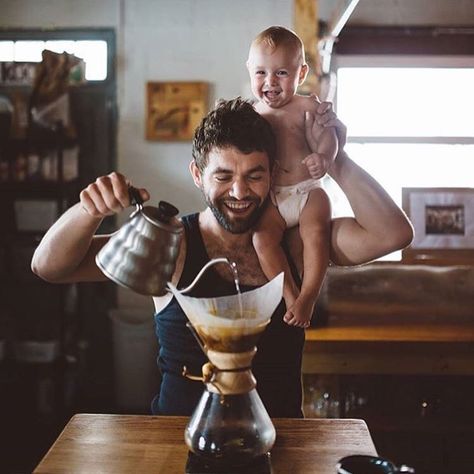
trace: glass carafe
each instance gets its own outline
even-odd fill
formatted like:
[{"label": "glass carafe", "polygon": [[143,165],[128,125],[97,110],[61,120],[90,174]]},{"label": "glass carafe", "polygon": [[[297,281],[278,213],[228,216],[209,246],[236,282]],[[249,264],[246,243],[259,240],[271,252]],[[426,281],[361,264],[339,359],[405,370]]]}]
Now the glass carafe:
[{"label": "glass carafe", "polygon": [[[283,273],[262,287],[239,295],[214,298],[196,298],[185,296],[173,287],[169,285],[190,321],[189,326],[209,360],[203,367],[203,375],[199,379],[205,383],[204,392],[185,430],[185,442],[192,452],[218,466],[241,466],[268,452],[275,442],[276,434],[273,424],[256,390],[256,381],[251,370],[252,360],[256,353],[256,342],[270,320],[271,315],[280,301],[282,295]],[[185,367],[183,373],[187,376]]]},{"label": "glass carafe", "polygon": [[255,458],[268,452],[273,446],[276,434],[274,427],[256,390],[252,389],[249,393],[230,395],[222,395],[205,390],[185,430],[185,441],[191,451],[219,465],[239,466],[247,464]]}]

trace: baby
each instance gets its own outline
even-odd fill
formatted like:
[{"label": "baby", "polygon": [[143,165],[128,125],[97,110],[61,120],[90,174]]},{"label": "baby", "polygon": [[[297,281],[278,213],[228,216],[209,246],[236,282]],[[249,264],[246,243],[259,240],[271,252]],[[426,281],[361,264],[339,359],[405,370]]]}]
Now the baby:
[{"label": "baby", "polygon": [[[320,180],[327,172],[337,153],[337,137],[333,128],[326,128],[319,134],[317,152],[311,152],[305,138],[305,121],[315,114],[318,104],[314,98],[296,94],[297,87],[303,83],[308,72],[302,41],[294,32],[279,26],[273,26],[260,33],[251,44],[247,65],[250,76],[252,92],[257,100],[255,109],[270,122],[277,138],[277,163],[273,176],[272,201],[265,211],[253,236],[253,242],[263,271],[269,280],[284,270],[285,278],[283,294],[287,310],[284,320],[287,324],[305,328],[309,326],[317,298],[329,263],[330,207],[328,196],[321,187]],[[297,286],[291,274],[288,261],[280,245],[285,229],[298,225],[303,245],[303,278],[300,290]]]}]

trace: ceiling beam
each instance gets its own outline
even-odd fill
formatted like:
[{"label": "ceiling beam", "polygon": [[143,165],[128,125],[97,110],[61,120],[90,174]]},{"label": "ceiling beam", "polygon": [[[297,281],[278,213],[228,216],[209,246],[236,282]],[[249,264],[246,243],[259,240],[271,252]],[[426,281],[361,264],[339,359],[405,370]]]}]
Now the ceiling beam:
[{"label": "ceiling beam", "polygon": [[294,0],[294,29],[303,42],[305,49],[305,58],[309,68],[309,72],[305,83],[301,86],[299,91],[304,94],[315,93],[319,94],[319,83],[318,78],[320,75],[320,67],[318,47],[319,35],[318,0]]},{"label": "ceiling beam", "polygon": [[327,27],[327,31],[319,41],[318,45],[320,60],[321,75],[330,74],[330,65],[333,47],[334,43],[354,10],[359,2],[359,0],[341,0],[332,15]]},{"label": "ceiling beam", "polygon": [[305,83],[299,88],[299,92],[303,94],[315,93],[323,99],[333,100],[335,87],[335,78],[331,78],[330,65],[334,43],[360,0],[340,0],[334,10],[326,30],[323,34],[319,31],[318,0],[293,0],[294,10],[294,29],[303,42],[305,49],[305,59],[310,69]]},{"label": "ceiling beam", "polygon": [[340,33],[343,28],[347,22],[350,16],[356,7],[360,0],[343,0],[334,11],[331,17],[328,27],[328,35],[336,38]]}]

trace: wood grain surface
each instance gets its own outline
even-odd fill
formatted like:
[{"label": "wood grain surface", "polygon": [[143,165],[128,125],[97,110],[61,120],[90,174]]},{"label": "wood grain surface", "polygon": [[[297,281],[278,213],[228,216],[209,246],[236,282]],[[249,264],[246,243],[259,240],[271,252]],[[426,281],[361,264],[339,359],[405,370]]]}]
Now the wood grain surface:
[{"label": "wood grain surface", "polygon": [[306,340],[307,344],[313,341],[342,341],[347,342],[352,341],[361,342],[365,341],[376,342],[443,342],[448,343],[453,342],[457,343],[462,342],[474,342],[474,323],[464,323],[450,324],[446,323],[432,324],[392,324],[343,324],[330,324],[330,326],[306,330]]},{"label": "wood grain surface", "polygon": [[[184,417],[167,417],[126,415],[78,414],[73,417],[35,470],[35,474],[46,473],[88,473],[145,473],[184,474],[188,450],[184,442],[184,430],[188,419]],[[352,419],[274,419],[274,424],[277,431],[277,439],[271,453],[272,474],[334,474],[336,461],[345,455],[354,454],[377,454],[365,421]]]},{"label": "wood grain surface", "polygon": [[441,323],[437,324],[351,324],[331,324],[329,326],[307,330],[303,359],[303,374],[379,374],[474,375],[474,323],[456,324]]}]

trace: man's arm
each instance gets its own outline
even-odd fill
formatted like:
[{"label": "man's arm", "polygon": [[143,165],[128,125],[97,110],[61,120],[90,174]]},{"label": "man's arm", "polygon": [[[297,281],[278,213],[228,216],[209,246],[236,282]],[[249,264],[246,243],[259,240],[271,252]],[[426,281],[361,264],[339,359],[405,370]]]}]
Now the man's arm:
[{"label": "man's arm", "polygon": [[388,194],[373,177],[349,158],[343,149],[338,155],[329,173],[345,193],[354,212],[354,218],[346,217],[334,219],[332,223],[331,240],[331,261],[337,265],[356,265],[368,262],[409,245],[413,238],[413,229],[406,215],[394,202]]},{"label": "man's arm", "polygon": [[346,128],[331,110],[331,104],[323,103],[317,108],[320,115],[306,118],[306,135],[308,144],[312,150],[317,148],[317,138],[320,133],[320,126],[327,127],[335,127],[339,142],[339,151],[335,161],[329,171],[330,176],[336,181],[346,195],[354,212],[354,217],[345,217],[332,220],[331,243],[331,261],[337,265],[349,266],[366,263],[396,250],[406,247],[413,240],[413,228],[405,214],[394,202],[380,184],[363,169],[352,161],[344,150],[344,146],[346,142]]},{"label": "man's arm", "polygon": [[[43,238],[33,256],[31,267],[33,272],[45,280],[56,283],[79,281],[101,281],[106,279],[95,263],[95,256],[108,240],[110,236],[93,236],[105,216],[112,215],[119,212],[130,205],[127,179],[119,173],[111,173],[110,175],[99,178],[81,192],[79,202],[64,213],[48,231]],[[139,190],[144,201],[150,197],[145,190]]]}]

